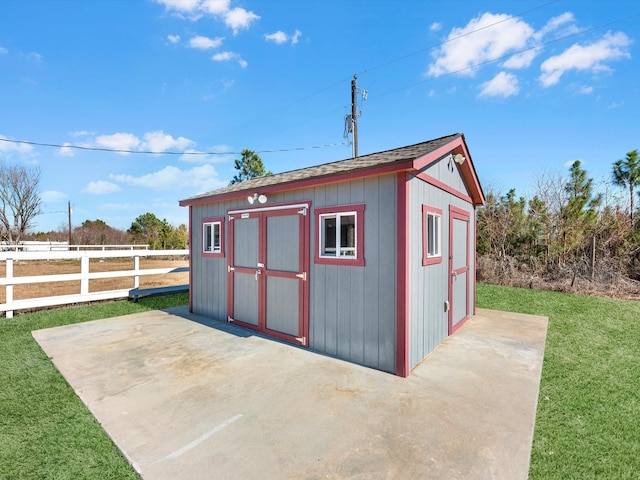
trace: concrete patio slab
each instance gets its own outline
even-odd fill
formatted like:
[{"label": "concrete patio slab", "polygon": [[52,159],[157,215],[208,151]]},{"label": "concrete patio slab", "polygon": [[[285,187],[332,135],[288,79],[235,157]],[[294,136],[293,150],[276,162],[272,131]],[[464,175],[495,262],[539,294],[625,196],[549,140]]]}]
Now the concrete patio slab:
[{"label": "concrete patio slab", "polygon": [[259,478],[264,479],[355,479],[424,478],[523,479],[527,477],[547,324],[546,317],[482,310],[432,352],[406,379],[266,339],[241,328],[189,314],[185,307],[95,321],[32,332],[34,337],[131,463],[145,479]]}]

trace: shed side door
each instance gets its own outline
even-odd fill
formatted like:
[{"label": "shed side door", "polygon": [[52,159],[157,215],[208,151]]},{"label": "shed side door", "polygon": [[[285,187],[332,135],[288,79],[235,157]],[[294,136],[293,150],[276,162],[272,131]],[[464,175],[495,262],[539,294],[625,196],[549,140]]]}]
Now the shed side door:
[{"label": "shed side door", "polygon": [[449,317],[449,334],[453,333],[469,316],[469,286],[470,278],[469,251],[470,213],[450,205],[449,212],[449,300],[450,304]]}]

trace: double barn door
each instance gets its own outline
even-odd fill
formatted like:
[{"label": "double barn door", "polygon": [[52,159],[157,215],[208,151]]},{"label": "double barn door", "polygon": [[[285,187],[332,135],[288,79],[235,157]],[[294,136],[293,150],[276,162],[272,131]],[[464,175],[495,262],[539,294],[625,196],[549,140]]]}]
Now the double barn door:
[{"label": "double barn door", "polygon": [[229,211],[229,233],[228,298],[228,320],[254,330],[301,345],[308,346],[308,293],[307,280],[308,260],[308,204],[260,209]]}]

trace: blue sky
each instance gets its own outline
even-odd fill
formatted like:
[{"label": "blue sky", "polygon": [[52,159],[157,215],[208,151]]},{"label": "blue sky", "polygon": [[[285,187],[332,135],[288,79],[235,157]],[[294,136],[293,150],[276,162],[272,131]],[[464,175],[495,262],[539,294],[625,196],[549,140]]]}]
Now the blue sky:
[{"label": "blue sky", "polygon": [[[258,152],[268,169],[279,172],[351,157],[351,148],[343,136],[345,115],[350,111],[350,81],[357,74],[359,88],[369,91],[366,101],[359,97],[359,154],[365,154],[412,144],[458,132],[464,133],[482,186],[503,192],[515,187],[518,194],[529,195],[541,173],[562,174],[577,158],[604,189],[613,162],[640,145],[640,68],[639,59],[640,3],[632,0],[531,1],[313,0],[145,0],[129,1],[3,0],[0,18],[0,141],[0,161],[40,168],[44,213],[36,219],[36,232],[57,229],[66,224],[67,201],[72,203],[74,225],[97,218],[125,230],[137,216],[149,211],[175,225],[187,222],[187,210],[178,206],[178,200],[226,185],[234,175],[233,161],[244,147]],[[158,155],[97,151],[93,148],[158,152]],[[18,140],[56,145],[52,148],[13,142]]]}]

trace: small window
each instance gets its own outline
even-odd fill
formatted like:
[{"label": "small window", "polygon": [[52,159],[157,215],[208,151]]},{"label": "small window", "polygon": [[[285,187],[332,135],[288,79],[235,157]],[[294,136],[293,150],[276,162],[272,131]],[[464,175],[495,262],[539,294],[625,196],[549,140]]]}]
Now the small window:
[{"label": "small window", "polygon": [[423,217],[423,265],[428,265],[438,263],[442,261],[442,211],[436,208],[423,205],[422,209]]},{"label": "small window", "polygon": [[219,218],[215,219],[207,219],[202,222],[202,251],[204,256],[222,257],[224,256],[223,245],[223,232],[224,218]]},{"label": "small window", "polygon": [[364,266],[363,245],[364,205],[319,208],[315,210],[318,233],[318,244],[316,248],[316,263],[333,264],[346,264],[360,266]]}]

